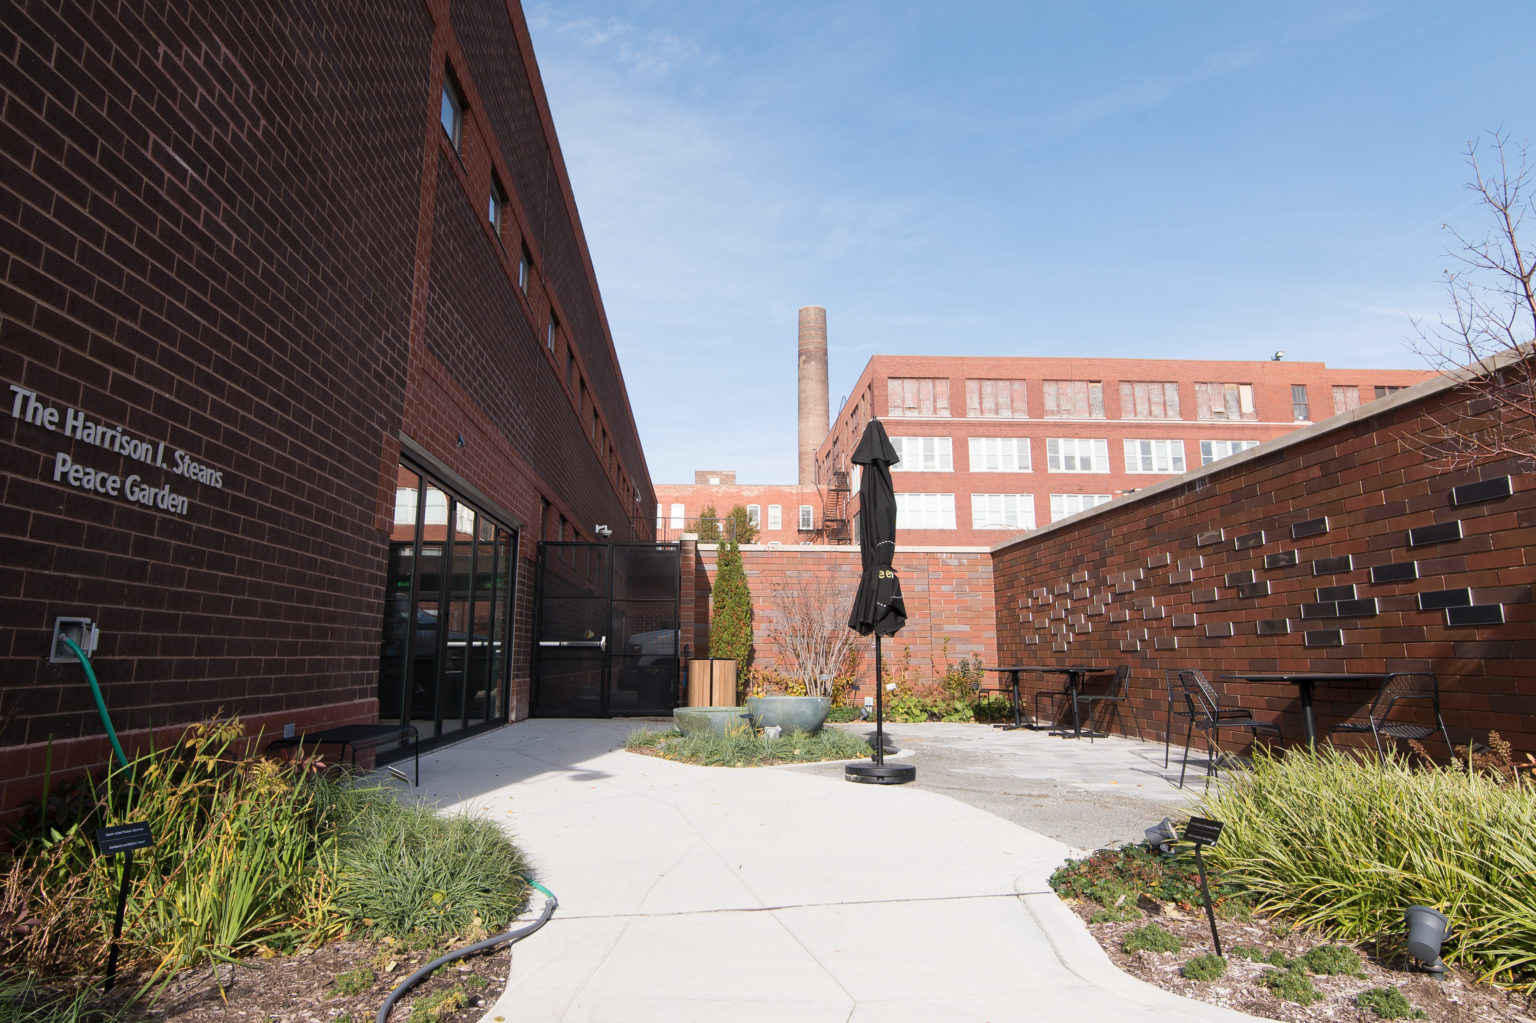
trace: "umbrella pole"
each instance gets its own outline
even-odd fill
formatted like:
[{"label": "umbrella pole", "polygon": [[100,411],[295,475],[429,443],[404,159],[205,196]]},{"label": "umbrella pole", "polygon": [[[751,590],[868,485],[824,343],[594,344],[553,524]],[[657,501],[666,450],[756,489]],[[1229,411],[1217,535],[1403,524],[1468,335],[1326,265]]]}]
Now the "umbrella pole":
[{"label": "umbrella pole", "polygon": [[876,765],[883,765],[884,761],[883,722],[883,694],[884,690],[881,651],[881,637],[877,632],[875,642],[876,717],[876,744],[873,761]]}]

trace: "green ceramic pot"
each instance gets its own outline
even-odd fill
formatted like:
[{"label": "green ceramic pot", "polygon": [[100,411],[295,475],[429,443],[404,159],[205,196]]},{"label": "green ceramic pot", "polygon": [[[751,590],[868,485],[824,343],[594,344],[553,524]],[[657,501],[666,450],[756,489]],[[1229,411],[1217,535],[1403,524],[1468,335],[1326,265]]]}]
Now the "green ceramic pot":
[{"label": "green ceramic pot", "polygon": [[827,697],[795,696],[761,696],[746,699],[746,708],[754,728],[778,726],[786,733],[793,731],[813,732],[820,729],[826,720],[831,708],[831,699]]},{"label": "green ceramic pot", "polygon": [[701,732],[712,732],[718,734],[729,734],[732,730],[749,728],[746,707],[709,706],[705,707],[679,707],[674,709],[674,721],[678,730],[685,735]]}]

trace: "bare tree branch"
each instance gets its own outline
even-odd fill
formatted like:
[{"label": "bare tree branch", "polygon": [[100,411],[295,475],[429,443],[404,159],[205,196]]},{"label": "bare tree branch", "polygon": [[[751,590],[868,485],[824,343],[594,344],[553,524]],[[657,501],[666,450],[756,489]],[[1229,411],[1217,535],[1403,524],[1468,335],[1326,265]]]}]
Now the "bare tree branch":
[{"label": "bare tree branch", "polygon": [[[1478,204],[1493,216],[1488,235],[1474,240],[1447,226],[1458,247],[1447,254],[1461,266],[1445,273],[1451,304],[1451,317],[1434,324],[1415,321],[1416,348],[1436,369],[1467,380],[1468,399],[1435,419],[1421,443],[1449,468],[1508,458],[1527,468],[1536,467],[1536,283],[1533,279],[1533,250],[1521,240],[1528,216],[1536,215],[1536,198],[1527,145],[1512,143],[1503,132],[1492,132],[1485,140],[1469,142],[1467,158],[1474,179],[1466,186],[1477,195]],[[1485,146],[1493,151],[1489,160],[1480,152]]]},{"label": "bare tree branch", "polygon": [[775,578],[770,585],[770,604],[774,615],[765,632],[770,641],[775,644],[787,671],[805,683],[807,696],[832,696],[832,682],[843,668],[860,636],[847,626],[847,617],[854,593],[852,586],[838,584],[823,576],[800,576],[791,579]]}]

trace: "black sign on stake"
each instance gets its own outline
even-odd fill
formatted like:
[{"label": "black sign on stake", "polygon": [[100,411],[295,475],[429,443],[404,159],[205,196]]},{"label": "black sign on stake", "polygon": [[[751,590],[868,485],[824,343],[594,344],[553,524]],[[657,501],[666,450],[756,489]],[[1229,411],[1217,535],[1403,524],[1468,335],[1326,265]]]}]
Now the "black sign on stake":
[{"label": "black sign on stake", "polygon": [[1203,863],[1202,848],[1208,845],[1214,846],[1219,838],[1225,823],[1216,820],[1198,817],[1192,817],[1186,826],[1183,840],[1194,844],[1202,894],[1217,956],[1223,957],[1220,941],[1208,888],[1206,871]]},{"label": "black sign on stake", "polygon": [[114,987],[120,939],[124,919],[127,896],[132,873],[134,850],[153,846],[153,839],[148,822],[139,822],[112,826],[97,829],[95,838],[99,854],[105,856],[123,854],[124,858],[113,932],[109,953],[104,990],[109,991]]}]

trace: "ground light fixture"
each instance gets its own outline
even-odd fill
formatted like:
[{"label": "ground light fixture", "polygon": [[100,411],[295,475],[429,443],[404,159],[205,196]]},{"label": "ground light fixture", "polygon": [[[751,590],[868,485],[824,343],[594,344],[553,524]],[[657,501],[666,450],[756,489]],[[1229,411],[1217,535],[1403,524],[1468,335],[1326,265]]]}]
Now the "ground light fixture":
[{"label": "ground light fixture", "polygon": [[1404,912],[1405,920],[1408,929],[1407,948],[1409,955],[1420,963],[1422,970],[1438,977],[1446,973],[1448,968],[1440,957],[1441,946],[1448,933],[1448,919],[1436,909],[1427,906],[1417,905],[1408,907]]}]

